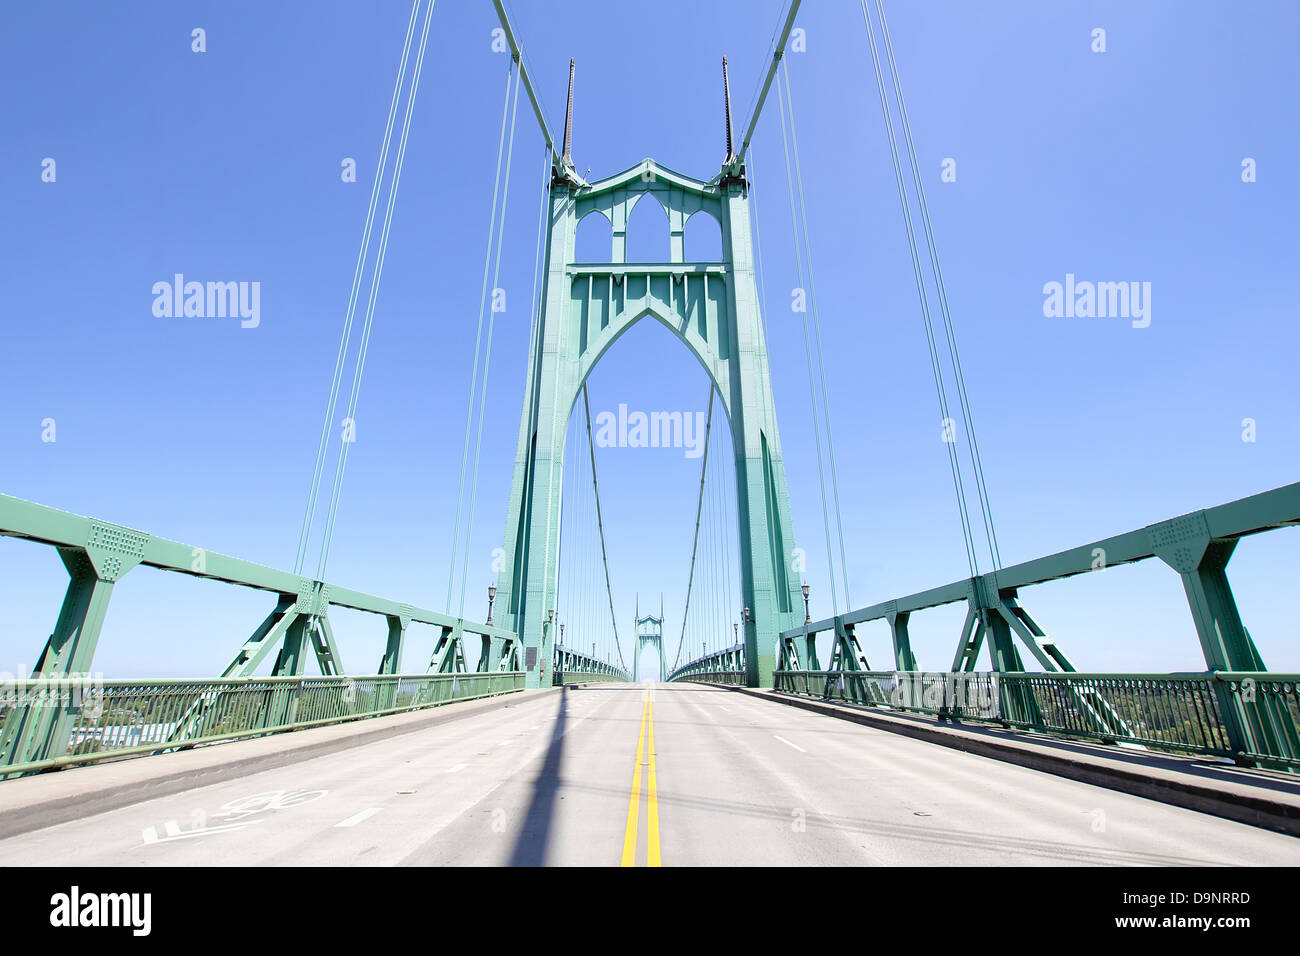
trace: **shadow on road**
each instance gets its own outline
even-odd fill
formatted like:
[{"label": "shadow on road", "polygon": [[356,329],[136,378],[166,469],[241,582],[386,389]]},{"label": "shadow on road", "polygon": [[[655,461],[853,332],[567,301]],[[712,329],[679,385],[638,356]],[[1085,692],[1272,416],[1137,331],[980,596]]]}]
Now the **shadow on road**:
[{"label": "shadow on road", "polygon": [[519,835],[509,861],[510,866],[541,866],[545,864],[558,790],[561,785],[560,772],[566,721],[569,687],[563,686],[558,711],[545,758],[534,784],[532,798]]}]

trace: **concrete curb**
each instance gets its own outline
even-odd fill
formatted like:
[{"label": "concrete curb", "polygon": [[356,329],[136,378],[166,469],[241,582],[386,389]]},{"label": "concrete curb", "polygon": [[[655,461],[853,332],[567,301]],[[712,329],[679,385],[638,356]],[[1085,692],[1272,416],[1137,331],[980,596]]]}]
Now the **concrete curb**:
[{"label": "concrete curb", "polygon": [[1300,836],[1300,792],[1270,794],[1249,783],[1212,782],[1193,778],[1183,771],[1136,768],[1109,757],[1053,752],[1032,741],[998,740],[978,731],[922,724],[856,707],[844,706],[752,688],[728,687],[737,692],[997,760],[1293,836]]},{"label": "concrete curb", "polygon": [[561,687],[521,691],[461,702],[451,702],[423,710],[253,738],[160,755],[140,757],[51,772],[0,782],[0,839],[275,768],[413,732],[558,693]]}]

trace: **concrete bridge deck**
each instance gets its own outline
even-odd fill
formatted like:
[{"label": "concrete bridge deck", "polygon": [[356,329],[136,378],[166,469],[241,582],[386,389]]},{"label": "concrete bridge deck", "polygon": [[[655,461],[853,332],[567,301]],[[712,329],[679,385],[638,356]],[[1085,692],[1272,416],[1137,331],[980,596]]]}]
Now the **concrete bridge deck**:
[{"label": "concrete bridge deck", "polygon": [[[641,865],[658,860],[664,865],[1294,865],[1300,863],[1300,840],[1285,835],[814,712],[705,686],[600,684],[451,705],[438,710],[8,781],[0,785],[1,857],[7,865],[532,865]],[[70,820],[54,796],[82,801],[86,814]]]}]

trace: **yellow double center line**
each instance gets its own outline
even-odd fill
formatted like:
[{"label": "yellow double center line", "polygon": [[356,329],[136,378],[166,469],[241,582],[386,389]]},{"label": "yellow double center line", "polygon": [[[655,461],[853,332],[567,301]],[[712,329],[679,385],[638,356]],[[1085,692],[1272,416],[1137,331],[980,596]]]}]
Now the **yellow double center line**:
[{"label": "yellow double center line", "polygon": [[659,825],[657,807],[657,790],[653,717],[653,704],[648,687],[642,711],[636,761],[632,783],[621,865],[629,868],[636,864],[642,783],[642,767],[646,766],[647,800],[647,866],[657,867],[661,865],[659,838]]}]

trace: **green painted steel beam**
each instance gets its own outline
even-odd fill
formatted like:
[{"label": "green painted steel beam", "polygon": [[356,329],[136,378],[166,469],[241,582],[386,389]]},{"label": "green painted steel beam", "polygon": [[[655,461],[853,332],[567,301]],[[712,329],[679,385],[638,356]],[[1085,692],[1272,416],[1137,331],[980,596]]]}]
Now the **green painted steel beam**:
[{"label": "green painted steel beam", "polygon": [[[1231,540],[1282,527],[1300,524],[1300,483],[1295,483],[1130,531],[1001,569],[980,579],[992,586],[991,594],[1015,589],[1156,557],[1161,533],[1173,534],[1181,527],[1197,527],[1202,521],[1209,540]],[[833,630],[837,621],[853,624],[888,618],[889,614],[906,613],[972,599],[976,581],[964,579],[947,584],[783,631],[790,636]]]},{"label": "green painted steel beam", "polygon": [[[465,632],[505,640],[515,637],[510,631],[334,585],[132,529],[0,494],[0,536],[19,538],[54,546],[84,550],[104,580],[114,580],[136,564],[282,595],[297,596],[304,605],[314,598],[319,609],[332,605],[380,615],[404,617],[410,621],[441,627],[456,627]],[[103,578],[103,574],[115,570],[113,578]]]},{"label": "green painted steel beam", "polygon": [[[88,673],[113,588],[113,580],[103,580],[83,550],[60,547],[59,553],[69,573],[69,581],[56,625],[33,671],[35,678]],[[64,702],[57,702],[19,707],[9,712],[0,731],[0,764],[38,760],[66,748],[74,717],[74,710]]]},{"label": "green painted steel beam", "polygon": [[277,605],[256,629],[220,676],[225,679],[251,676],[268,653],[279,645],[288,629],[298,617],[296,600],[281,598]]},{"label": "green painted steel beam", "polygon": [[[222,678],[249,679],[272,650],[277,650],[273,670],[276,675],[302,675],[307,653],[314,653],[323,675],[338,676],[345,670],[328,615],[331,604],[383,616],[389,624],[389,643],[379,669],[390,674],[399,670],[402,638],[410,621],[430,624],[454,636],[444,670],[463,670],[462,634],[479,633],[486,646],[500,650],[494,662],[497,670],[517,666],[507,648],[517,643],[512,632],[321,582],[110,523],[0,494],[0,535],[56,547],[71,577],[57,623],[34,668],[33,677],[89,674],[115,582],[139,564],[275,594],[276,604],[223,671]],[[11,765],[56,757],[67,750],[76,713],[70,705],[25,703],[10,710],[0,731],[0,763]],[[185,734],[205,718],[206,704],[196,699],[177,718],[178,733]],[[291,719],[275,708],[292,706],[282,693],[267,713],[267,719]]]}]

